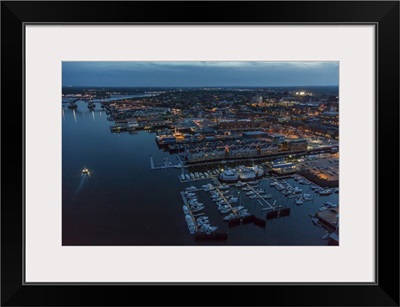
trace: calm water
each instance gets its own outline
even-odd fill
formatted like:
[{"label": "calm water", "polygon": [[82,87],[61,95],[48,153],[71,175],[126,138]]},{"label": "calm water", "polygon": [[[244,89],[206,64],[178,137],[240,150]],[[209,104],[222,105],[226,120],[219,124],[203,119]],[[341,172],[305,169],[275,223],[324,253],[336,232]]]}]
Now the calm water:
[{"label": "calm water", "polygon": [[[113,123],[106,120],[106,114],[97,106],[95,111],[89,111],[84,103],[78,101],[78,109],[73,111],[63,106],[62,121],[62,160],[63,164],[62,185],[62,209],[63,245],[194,245],[198,244],[239,245],[326,245],[325,241],[321,239],[326,230],[313,225],[309,214],[317,212],[323,202],[329,201],[338,203],[338,194],[321,197],[316,196],[306,185],[302,185],[303,192],[315,196],[313,201],[306,202],[301,206],[296,206],[293,199],[288,199],[269,185],[268,181],[262,182],[260,187],[266,188],[267,192],[275,196],[270,200],[292,208],[289,216],[267,221],[266,227],[262,228],[253,224],[247,224],[229,228],[222,218],[207,192],[198,192],[199,201],[205,203],[206,207],[204,211],[209,217],[212,225],[219,226],[219,230],[228,232],[228,240],[202,243],[195,243],[193,236],[189,234],[182,209],[183,204],[179,191],[192,184],[181,184],[178,177],[182,171],[175,169],[150,171],[149,155],[153,155],[155,164],[161,164],[166,156],[175,163],[176,157],[163,152],[157,148],[154,134],[145,131],[131,135],[127,133],[111,134],[109,127]],[[231,188],[231,194],[239,196],[244,206],[255,215],[264,219],[267,211],[263,211],[258,201],[249,199],[243,191],[239,194],[237,188]],[[80,175],[84,167],[90,168],[90,177]],[[201,169],[192,169],[189,171],[208,170],[216,168],[215,164]],[[193,183],[198,187],[210,181],[205,180]]]},{"label": "calm water", "polygon": [[150,97],[154,95],[150,94],[146,94],[142,93],[144,94],[125,95],[111,95],[111,97],[109,98],[103,99],[99,99],[91,100],[94,102],[109,101],[113,101],[117,100],[126,99],[142,97]]}]

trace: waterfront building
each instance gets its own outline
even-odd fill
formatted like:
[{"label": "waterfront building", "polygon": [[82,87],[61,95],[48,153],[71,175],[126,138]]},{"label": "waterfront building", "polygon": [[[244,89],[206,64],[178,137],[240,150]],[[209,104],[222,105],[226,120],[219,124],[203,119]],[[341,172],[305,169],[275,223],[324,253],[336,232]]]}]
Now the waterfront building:
[{"label": "waterfront building", "polygon": [[275,162],[271,163],[271,171],[279,175],[287,175],[295,173],[299,171],[300,170],[298,166],[294,163],[288,163],[282,162],[278,161],[280,162]]}]

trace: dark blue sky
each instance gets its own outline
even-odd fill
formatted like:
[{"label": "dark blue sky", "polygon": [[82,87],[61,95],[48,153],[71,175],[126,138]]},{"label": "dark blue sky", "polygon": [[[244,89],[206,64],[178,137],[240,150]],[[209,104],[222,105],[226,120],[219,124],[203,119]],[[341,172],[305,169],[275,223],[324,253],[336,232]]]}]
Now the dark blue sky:
[{"label": "dark blue sky", "polygon": [[62,62],[62,86],[120,86],[139,87],[152,86],[156,87],[203,86],[283,86],[338,85],[339,79],[339,62],[334,62]]}]

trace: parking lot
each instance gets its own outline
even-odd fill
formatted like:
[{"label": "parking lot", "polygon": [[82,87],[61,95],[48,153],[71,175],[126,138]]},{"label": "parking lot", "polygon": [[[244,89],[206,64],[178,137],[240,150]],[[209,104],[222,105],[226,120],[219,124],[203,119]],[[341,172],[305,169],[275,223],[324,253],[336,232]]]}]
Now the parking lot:
[{"label": "parking lot", "polygon": [[308,171],[313,174],[317,176],[321,179],[332,181],[337,181],[339,177],[339,160],[338,155],[331,155],[330,157],[324,158],[309,159],[305,161],[301,164],[301,168]]}]

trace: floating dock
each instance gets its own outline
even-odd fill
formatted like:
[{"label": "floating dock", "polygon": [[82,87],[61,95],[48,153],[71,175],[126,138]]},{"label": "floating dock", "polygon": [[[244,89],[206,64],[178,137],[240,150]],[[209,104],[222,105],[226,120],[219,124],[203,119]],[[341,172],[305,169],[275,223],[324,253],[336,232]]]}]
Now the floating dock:
[{"label": "floating dock", "polygon": [[[251,185],[247,184],[247,187],[251,189],[257,196],[259,204],[263,207],[264,207],[264,205],[268,206],[268,207],[261,209],[264,210],[272,210],[276,209],[276,206],[272,205],[267,201],[265,197],[252,187]],[[264,204],[262,203],[263,201],[264,203]]]},{"label": "floating dock", "polygon": [[290,208],[282,208],[280,209],[271,211],[266,214],[266,216],[267,220],[280,217],[288,216],[290,213]]}]

